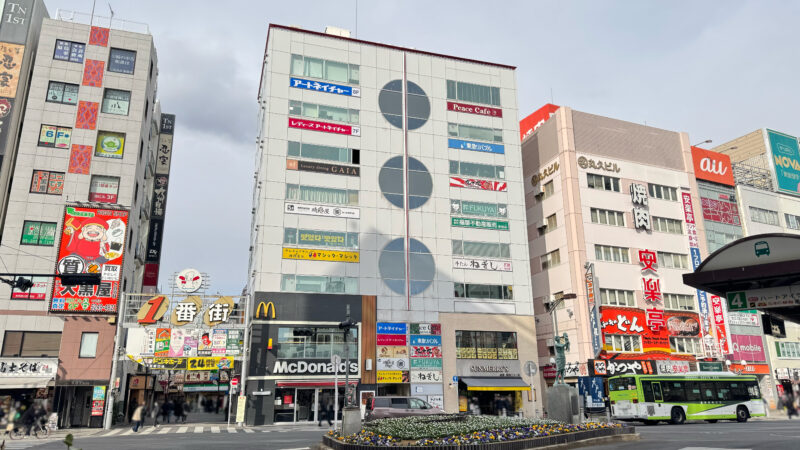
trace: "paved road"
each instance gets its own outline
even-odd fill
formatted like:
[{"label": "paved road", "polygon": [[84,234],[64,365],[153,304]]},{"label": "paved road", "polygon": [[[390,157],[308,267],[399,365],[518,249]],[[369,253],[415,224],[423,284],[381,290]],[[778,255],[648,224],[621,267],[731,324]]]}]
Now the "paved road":
[{"label": "paved road", "polygon": [[767,420],[763,421],[752,421],[742,424],[734,422],[720,422],[713,424],[702,422],[675,425],[661,424],[654,426],[637,426],[637,431],[641,436],[641,440],[588,447],[594,450],[637,450],[648,449],[671,450],[730,449],[767,449],[771,450],[786,449],[797,450],[800,446],[800,420]]}]

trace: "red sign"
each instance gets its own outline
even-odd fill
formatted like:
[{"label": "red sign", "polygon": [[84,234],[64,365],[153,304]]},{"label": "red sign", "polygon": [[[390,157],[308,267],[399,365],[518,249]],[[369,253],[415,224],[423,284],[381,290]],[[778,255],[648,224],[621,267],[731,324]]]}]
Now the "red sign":
[{"label": "red sign", "polygon": [[231,387],[235,387],[238,385],[239,381],[239,379],[235,377],[230,380],[230,385]]},{"label": "red sign", "polygon": [[704,219],[709,221],[737,226],[741,226],[741,223],[737,204],[723,199],[718,200],[705,198],[701,198],[702,209]]},{"label": "red sign", "polygon": [[93,400],[92,404],[91,415],[92,416],[102,416],[104,411],[104,400]]},{"label": "red sign", "polygon": [[667,319],[667,326],[670,336],[675,336],[698,337],[700,334],[700,326],[697,315],[693,313],[689,313],[685,314],[681,314],[672,316]]},{"label": "red sign", "polygon": [[550,364],[542,366],[542,373],[544,378],[556,378],[557,374],[556,366],[553,364]]},{"label": "red sign", "polygon": [[[644,310],[639,308],[600,306],[601,321],[600,325],[605,344],[604,349],[605,354],[621,354],[610,349],[611,341],[607,335],[636,335],[641,336],[642,347],[640,352],[631,351],[630,353],[640,353],[636,358],[625,357],[619,359],[686,359],[677,355],[672,358],[669,340],[669,336],[697,336],[699,332],[699,317],[696,313],[686,312],[671,312],[659,310]],[[653,314],[653,311],[657,312],[660,317],[651,317],[651,321],[657,321],[660,326],[651,328],[646,326],[648,315]]]},{"label": "red sign", "polygon": [[547,121],[555,113],[559,106],[548,103],[520,121],[520,138],[521,140],[533,133],[536,129]]},{"label": "red sign", "polygon": [[450,177],[450,187],[455,187],[486,190],[507,192],[507,183],[505,182],[475,179],[466,179],[458,177]]},{"label": "red sign", "polygon": [[360,127],[337,124],[293,118],[289,117],[289,127],[303,129],[339,134],[351,135],[356,136],[360,136]]},{"label": "red sign", "polygon": [[146,263],[143,276],[143,286],[157,286],[158,281],[159,269],[159,264],[155,263]]},{"label": "red sign", "polygon": [[447,109],[451,111],[461,112],[482,115],[496,117],[502,117],[502,109],[498,108],[494,108],[477,105],[472,105],[454,102],[447,102]]},{"label": "red sign", "polygon": [[734,177],[732,169],[730,157],[727,155],[695,147],[691,147],[694,169],[696,178],[731,186],[735,185]]},{"label": "red sign", "polygon": [[441,347],[435,346],[411,346],[411,358],[442,358]]},{"label": "red sign", "polygon": [[728,370],[736,372],[741,371],[742,374],[770,374],[769,366],[766,364],[748,364],[743,366],[740,364],[731,364]]},{"label": "red sign", "polygon": [[55,312],[84,313],[116,313],[121,287],[121,271],[123,264],[129,214],[128,210],[100,209],[66,205],[61,233],[56,270],[56,274],[81,274],[96,273],[101,275],[101,283],[96,286],[64,286],[59,278],[54,279],[50,311]]},{"label": "red sign", "polygon": [[380,334],[376,334],[376,343],[380,346],[384,345],[391,346],[407,346],[407,335]]},{"label": "red sign", "polygon": [[731,353],[729,346],[729,341],[724,317],[723,304],[724,303],[719,296],[711,296],[711,309],[713,321],[716,331],[715,335],[720,350],[723,354],[727,354]]}]

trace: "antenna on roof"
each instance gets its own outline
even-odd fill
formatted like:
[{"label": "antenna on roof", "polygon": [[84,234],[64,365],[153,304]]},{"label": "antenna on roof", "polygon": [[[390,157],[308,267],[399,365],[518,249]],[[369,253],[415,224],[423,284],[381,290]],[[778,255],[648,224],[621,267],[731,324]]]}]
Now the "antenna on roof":
[{"label": "antenna on roof", "polygon": [[553,90],[551,86],[550,90],[551,98],[551,102],[549,103],[554,104],[554,101]]},{"label": "antenna on roof", "polygon": [[358,38],[358,0],[355,0],[355,34],[354,38]]}]

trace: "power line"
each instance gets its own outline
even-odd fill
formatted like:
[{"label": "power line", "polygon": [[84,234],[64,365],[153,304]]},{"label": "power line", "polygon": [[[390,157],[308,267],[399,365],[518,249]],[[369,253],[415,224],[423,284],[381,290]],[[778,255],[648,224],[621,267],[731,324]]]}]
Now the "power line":
[{"label": "power line", "polygon": [[44,257],[42,256],[27,252],[22,250],[18,248],[11,247],[7,245],[3,244],[0,244],[0,246],[5,247],[9,249],[14,250],[20,253],[30,256],[36,257],[45,260],[49,262],[53,262],[53,259]]}]

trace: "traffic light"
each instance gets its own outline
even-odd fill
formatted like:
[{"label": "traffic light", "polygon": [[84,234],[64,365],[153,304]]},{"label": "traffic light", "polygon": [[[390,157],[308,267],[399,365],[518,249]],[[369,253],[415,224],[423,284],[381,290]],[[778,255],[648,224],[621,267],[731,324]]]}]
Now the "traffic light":
[{"label": "traffic light", "polygon": [[23,292],[27,292],[33,285],[33,283],[30,279],[26,278],[17,277],[14,281],[13,286],[14,288]]},{"label": "traffic light", "polygon": [[293,331],[293,335],[296,336],[306,336],[310,337],[310,336],[314,335],[314,330],[309,328],[294,328]]},{"label": "traffic light", "polygon": [[356,323],[352,322],[351,320],[347,320],[339,323],[339,328],[342,329],[349,329],[354,328],[356,327]]}]

